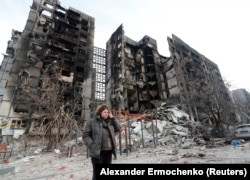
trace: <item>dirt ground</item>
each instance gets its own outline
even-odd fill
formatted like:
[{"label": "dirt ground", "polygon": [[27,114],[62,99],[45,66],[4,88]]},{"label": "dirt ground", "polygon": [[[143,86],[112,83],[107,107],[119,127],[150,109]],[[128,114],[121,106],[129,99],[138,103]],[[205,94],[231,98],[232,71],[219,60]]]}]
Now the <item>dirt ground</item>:
[{"label": "dirt ground", "polygon": [[[0,180],[32,180],[36,179],[45,180],[91,180],[92,172],[92,168],[90,160],[87,156],[85,147],[80,146],[73,149],[72,157],[67,157],[67,153],[63,152],[41,152],[37,154],[29,155],[25,155],[21,154],[12,156],[9,160],[1,163],[0,166]],[[250,142],[247,142],[238,146],[228,145],[210,148],[207,148],[203,146],[196,146],[185,149],[177,149],[169,146],[161,146],[154,148],[144,148],[131,152],[120,153],[118,150],[118,156],[116,160],[113,160],[113,164],[250,164]]]}]

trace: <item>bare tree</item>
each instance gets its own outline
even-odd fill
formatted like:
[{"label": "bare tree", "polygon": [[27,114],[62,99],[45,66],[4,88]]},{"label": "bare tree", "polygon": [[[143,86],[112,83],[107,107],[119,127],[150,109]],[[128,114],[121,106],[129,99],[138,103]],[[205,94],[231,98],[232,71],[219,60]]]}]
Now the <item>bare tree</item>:
[{"label": "bare tree", "polygon": [[57,148],[57,144],[73,138],[78,134],[81,133],[82,126],[75,118],[75,113],[78,108],[75,102],[78,99],[74,93],[74,89],[71,82],[60,81],[60,68],[54,64],[49,64],[41,73],[41,82],[39,96],[33,99],[35,108],[40,115],[41,119],[39,124],[41,132],[40,134],[48,141],[47,150]]}]

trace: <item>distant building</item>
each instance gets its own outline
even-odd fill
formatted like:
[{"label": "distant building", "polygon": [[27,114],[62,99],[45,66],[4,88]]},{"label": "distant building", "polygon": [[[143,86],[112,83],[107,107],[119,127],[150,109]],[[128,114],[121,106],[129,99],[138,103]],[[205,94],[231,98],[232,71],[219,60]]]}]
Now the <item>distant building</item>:
[{"label": "distant building", "polygon": [[96,82],[95,88],[96,86],[95,95],[95,99],[102,102],[103,101],[105,101],[105,81],[106,63],[106,50],[101,48],[95,47],[94,46],[93,68],[95,69],[96,73],[96,77],[94,82]]},{"label": "distant building", "polygon": [[240,123],[242,124],[247,123],[245,124],[250,124],[250,93],[245,89],[237,89],[232,91],[232,95],[234,100],[242,121]]}]

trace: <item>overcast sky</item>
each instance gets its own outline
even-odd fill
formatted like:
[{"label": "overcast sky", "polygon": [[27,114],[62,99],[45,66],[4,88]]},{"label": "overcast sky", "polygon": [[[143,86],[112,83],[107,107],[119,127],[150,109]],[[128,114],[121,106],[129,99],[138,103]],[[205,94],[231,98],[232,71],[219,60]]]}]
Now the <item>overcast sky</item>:
[{"label": "overcast sky", "polygon": [[[141,40],[144,35],[148,35],[157,41],[158,50],[161,55],[168,56],[170,55],[167,41],[167,37],[172,37],[173,34],[180,38],[191,47],[218,65],[223,78],[232,85],[231,89],[245,88],[246,90],[250,91],[250,29],[250,0],[61,0],[61,5],[67,9],[72,7],[86,14],[95,18],[95,37],[94,46],[102,48],[106,48],[106,43],[114,31],[123,23],[125,35],[136,41]],[[1,53],[5,53],[7,46],[7,42],[11,37],[12,28],[23,32],[33,0],[1,0],[0,23],[1,21],[0,36],[0,49]],[[4,57],[1,55],[0,63]]]}]

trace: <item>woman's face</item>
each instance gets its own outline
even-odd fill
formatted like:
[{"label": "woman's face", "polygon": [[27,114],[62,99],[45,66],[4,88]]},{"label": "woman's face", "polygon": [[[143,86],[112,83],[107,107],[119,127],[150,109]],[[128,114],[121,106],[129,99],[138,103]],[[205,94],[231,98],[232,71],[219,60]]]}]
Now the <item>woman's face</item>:
[{"label": "woman's face", "polygon": [[109,115],[109,110],[108,109],[104,109],[101,113],[101,117],[104,119],[108,119]]}]

